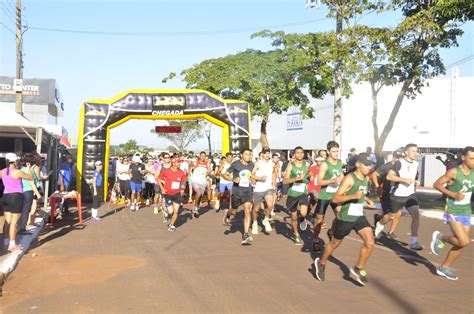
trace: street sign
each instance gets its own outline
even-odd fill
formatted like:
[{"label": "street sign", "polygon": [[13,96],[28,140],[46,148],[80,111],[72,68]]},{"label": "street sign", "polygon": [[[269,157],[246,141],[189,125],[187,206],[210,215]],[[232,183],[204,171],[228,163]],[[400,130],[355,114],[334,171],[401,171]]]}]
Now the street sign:
[{"label": "street sign", "polygon": [[156,126],[155,128],[155,132],[158,133],[181,133],[182,131],[182,127],[180,126]]}]

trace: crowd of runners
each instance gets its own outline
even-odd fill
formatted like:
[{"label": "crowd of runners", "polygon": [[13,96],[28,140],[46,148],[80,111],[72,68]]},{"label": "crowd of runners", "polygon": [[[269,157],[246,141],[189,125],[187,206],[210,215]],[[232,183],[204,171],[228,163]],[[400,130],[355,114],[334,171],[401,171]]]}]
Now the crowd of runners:
[{"label": "crowd of runners", "polygon": [[[350,155],[346,166],[339,158],[339,144],[331,140],[325,148],[308,156],[300,145],[292,151],[291,158],[284,163],[277,152],[272,155],[269,148],[263,148],[257,157],[247,148],[238,155],[228,153],[220,159],[210,159],[204,151],[197,156],[191,155],[162,153],[159,158],[134,156],[121,158],[116,161],[115,169],[116,181],[112,190],[112,199],[121,198],[131,211],[138,211],[141,203],[144,207],[153,206],[154,214],[162,213],[163,221],[171,233],[176,230],[175,223],[185,203],[192,204],[190,211],[195,219],[203,212],[202,204],[204,200],[210,207],[212,199],[216,211],[223,210],[222,224],[227,227],[235,222],[234,218],[239,208],[243,208],[244,216],[241,245],[251,245],[261,226],[261,232],[269,235],[272,231],[272,222],[276,201],[283,197],[286,202],[286,209],[291,219],[292,238],[295,245],[302,245],[300,234],[311,226],[313,230],[312,250],[320,255],[314,261],[317,279],[324,282],[326,262],[348,234],[353,230],[359,235],[363,242],[357,261],[349,271],[362,286],[367,283],[366,262],[372,252],[375,241],[383,235],[389,240],[398,240],[396,233],[403,208],[411,215],[411,230],[410,249],[417,251],[424,249],[418,240],[418,230],[420,226],[419,205],[416,194],[418,184],[418,148],[416,144],[409,144],[395,151],[388,162],[375,167],[376,157],[370,152]],[[466,147],[462,152],[460,162],[434,183],[434,187],[446,196],[447,202],[444,222],[450,226],[452,234],[444,235],[436,230],[429,245],[434,254],[438,255],[447,242],[452,245],[445,260],[437,269],[438,274],[452,280],[458,279],[450,267],[470,241],[469,233],[471,222],[472,191],[474,187],[474,147]],[[102,164],[98,161],[93,184],[95,199],[102,184]],[[372,225],[366,217],[366,209],[382,209],[382,214],[375,214]],[[334,212],[335,218],[326,225],[325,218],[328,207]],[[370,193],[371,189],[378,194],[380,207],[376,207]],[[320,237],[322,228],[327,228],[327,245]],[[98,204],[95,200],[94,204],[95,216]]]}]

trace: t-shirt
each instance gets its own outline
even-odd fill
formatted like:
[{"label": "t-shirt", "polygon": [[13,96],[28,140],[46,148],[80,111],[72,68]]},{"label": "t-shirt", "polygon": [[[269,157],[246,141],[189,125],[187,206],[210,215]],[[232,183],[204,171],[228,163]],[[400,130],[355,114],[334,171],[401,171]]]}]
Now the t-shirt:
[{"label": "t-shirt", "polygon": [[309,181],[308,188],[308,192],[312,192],[315,191],[320,192],[321,187],[318,184],[317,180],[317,176],[319,172],[319,166],[316,164],[315,164],[311,166],[309,170],[313,175],[313,180]]},{"label": "t-shirt", "polygon": [[[418,170],[418,161],[409,161],[405,159],[401,159],[396,162],[392,169],[398,177],[402,178],[415,180],[417,178]],[[409,184],[399,182],[395,182],[393,189],[393,195],[400,197],[406,197],[411,195],[415,193],[415,183]]]},{"label": "t-shirt", "polygon": [[467,175],[464,174],[460,166],[456,167],[456,177],[453,183],[448,186],[449,190],[453,192],[460,192],[464,194],[464,200],[458,201],[449,197],[447,199],[447,211],[449,214],[470,216],[472,211],[471,205],[472,199],[472,193],[474,190],[474,170],[471,169]]},{"label": "t-shirt", "polygon": [[260,177],[265,176],[266,176],[266,180],[264,181],[257,181],[255,185],[254,191],[257,192],[264,192],[273,189],[273,180],[274,164],[272,160],[267,161],[261,160],[258,162],[259,166],[258,170],[256,172],[256,176]]},{"label": "t-shirt", "polygon": [[392,182],[388,180],[387,179],[387,175],[389,172],[393,167],[393,166],[392,162],[388,162],[376,169],[376,172],[380,175],[379,178],[378,183],[382,185],[384,195],[385,194],[389,194],[391,190],[392,186]]},{"label": "t-shirt", "polygon": [[341,209],[337,215],[337,219],[348,222],[355,222],[359,217],[364,216],[364,210],[365,194],[367,193],[368,185],[368,178],[364,177],[362,180],[358,178],[354,172],[352,172],[348,175],[351,175],[354,182],[352,186],[344,195],[351,195],[356,193],[362,190],[363,194],[360,199],[356,200],[351,200],[343,203]]},{"label": "t-shirt", "polygon": [[181,192],[181,186],[185,181],[186,183],[186,174],[180,169],[176,169],[178,170],[174,171],[170,168],[167,168],[162,170],[159,175],[159,179],[163,182],[164,182],[164,187],[166,191],[166,195],[174,195]]},{"label": "t-shirt", "polygon": [[125,181],[130,180],[130,176],[128,172],[130,168],[130,164],[117,163],[117,166],[116,171],[118,175],[119,180],[121,180]]},{"label": "t-shirt", "polygon": [[303,160],[302,165],[298,166],[296,163],[296,161],[291,163],[291,171],[289,175],[289,179],[295,179],[301,175],[305,175],[303,179],[289,184],[288,196],[293,197],[298,197],[302,195],[309,193],[307,189],[308,182],[307,178],[309,169],[307,162]]},{"label": "t-shirt", "polygon": [[151,183],[154,184],[155,182],[154,173],[151,173],[156,169],[153,169],[153,165],[145,165],[145,170],[147,170],[147,173],[145,177],[147,183]]},{"label": "t-shirt", "polygon": [[207,178],[208,167],[208,163],[206,161],[202,163],[199,159],[196,163],[192,176],[192,182],[198,184],[206,184]]},{"label": "t-shirt", "polygon": [[238,177],[240,178],[240,183],[234,183],[233,191],[239,191],[252,190],[251,183],[251,175],[254,165],[251,161],[247,165],[243,164],[241,160],[233,162],[227,171],[227,173],[232,174],[232,178],[234,179]]},{"label": "t-shirt", "polygon": [[144,170],[144,166],[142,164],[136,163],[132,163],[134,164],[130,165],[131,175],[131,181],[135,182],[136,183],[141,183],[143,178],[141,171]]},{"label": "t-shirt", "polygon": [[101,173],[99,172],[101,171],[95,170],[93,174],[93,177],[96,178],[96,185],[97,187],[101,187],[103,182],[103,178]]},{"label": "t-shirt", "polygon": [[[329,160],[330,159],[327,159],[323,162],[327,164],[327,170],[323,178],[325,180],[331,180],[331,179],[339,177],[342,173],[342,164],[341,160],[337,160],[336,164],[332,164]],[[320,191],[319,199],[324,200],[331,200],[339,187],[339,184],[331,184],[321,188],[321,193]]]},{"label": "t-shirt", "polygon": [[61,177],[63,178],[63,182],[65,187],[69,187],[72,181],[72,165],[66,162],[65,162],[61,164],[59,172],[59,177]]}]

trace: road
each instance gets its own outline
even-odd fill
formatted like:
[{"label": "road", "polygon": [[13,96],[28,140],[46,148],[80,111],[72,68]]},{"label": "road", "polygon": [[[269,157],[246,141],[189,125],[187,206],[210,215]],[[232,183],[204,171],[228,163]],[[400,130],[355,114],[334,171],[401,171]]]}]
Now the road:
[{"label": "road", "polygon": [[[428,248],[431,234],[436,229],[447,231],[440,220],[421,217],[420,242],[427,248],[419,253],[411,252],[406,246],[386,240],[376,246],[368,262],[369,284],[362,288],[348,277],[349,269],[355,263],[361,243],[356,233],[351,233],[336,251],[326,269],[326,282],[315,280],[313,262],[315,255],[310,249],[310,230],[303,233],[304,246],[295,246],[290,239],[289,219],[286,213],[279,211],[273,224],[275,231],[270,235],[260,234],[254,237],[254,244],[248,248],[240,246],[242,211],[231,228],[224,227],[221,222],[222,214],[210,209],[198,219],[190,220],[189,212],[182,212],[175,233],[168,232],[161,220],[161,215],[154,215],[151,208],[144,208],[134,214],[126,209],[108,213],[102,222],[86,220],[83,225],[77,225],[74,217],[68,217],[43,232],[36,247],[32,248],[6,282],[0,302],[0,311],[6,313],[39,312],[83,313],[88,312],[309,312],[472,312],[474,308],[473,247],[469,246],[454,267],[460,278],[457,282],[433,275],[434,267],[442,261],[442,256],[433,256]],[[409,241],[410,217],[403,217],[398,234],[402,241]],[[105,214],[106,206],[100,211]]]}]

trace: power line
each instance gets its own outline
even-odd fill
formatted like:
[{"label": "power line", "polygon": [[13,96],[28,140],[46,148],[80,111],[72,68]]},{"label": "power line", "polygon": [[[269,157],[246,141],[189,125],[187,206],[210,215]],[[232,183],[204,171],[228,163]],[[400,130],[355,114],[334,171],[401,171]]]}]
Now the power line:
[{"label": "power line", "polygon": [[123,32],[101,31],[76,30],[72,29],[50,28],[30,26],[29,29],[33,30],[53,32],[93,35],[125,36],[169,36],[192,35],[204,35],[219,34],[242,33],[253,31],[258,29],[262,29],[284,27],[297,26],[315,23],[323,21],[328,20],[327,18],[320,19],[288,23],[284,24],[280,24],[256,27],[240,28],[232,29],[212,30],[190,31],[162,32]]},{"label": "power line", "polygon": [[5,0],[5,4],[6,3],[12,8],[15,13],[16,11],[16,7],[7,0]]},{"label": "power line", "polygon": [[14,31],[1,21],[0,20],[0,25],[1,25],[14,35],[16,38],[16,33]]},{"label": "power line", "polygon": [[449,68],[460,65],[469,61],[473,59],[474,59],[474,53],[451,63],[445,66],[448,68]]},{"label": "power line", "polygon": [[0,2],[0,5],[2,5],[1,9],[6,13],[6,16],[10,17],[14,22],[15,20],[15,14],[13,12],[9,11],[7,6],[4,4],[6,3]]}]

